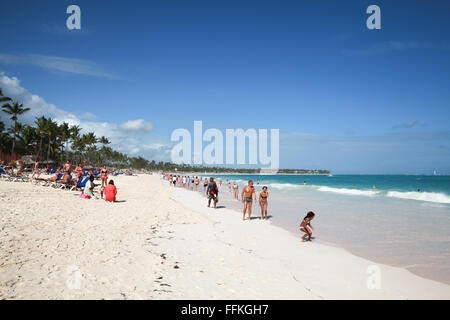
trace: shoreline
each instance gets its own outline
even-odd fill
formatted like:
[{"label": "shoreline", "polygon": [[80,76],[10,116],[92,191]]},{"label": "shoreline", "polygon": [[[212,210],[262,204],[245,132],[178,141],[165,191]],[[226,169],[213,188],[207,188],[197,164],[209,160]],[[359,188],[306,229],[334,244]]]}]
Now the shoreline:
[{"label": "shoreline", "polygon": [[[0,221],[2,236],[0,240],[0,298],[7,299],[450,299],[450,286],[419,277],[406,270],[375,263],[353,255],[343,249],[315,243],[303,243],[284,229],[255,219],[243,222],[241,215],[228,208],[207,209],[205,197],[181,188],[173,188],[157,174],[115,177],[119,202],[110,204],[104,201],[79,199],[76,195],[80,193],[44,187],[21,182],[0,182]],[[379,270],[380,289],[368,289],[367,283],[371,276],[367,271]],[[72,285],[74,270],[79,277],[79,287]]]},{"label": "shoreline", "polygon": [[[438,228],[431,226],[432,222],[426,222],[423,226],[426,230],[435,229],[435,235],[431,236],[423,232],[419,234],[416,228],[417,223],[412,224],[409,220],[416,221],[417,216],[431,216],[435,217],[439,214],[446,219],[445,207],[436,207],[425,204],[417,208],[415,203],[403,199],[389,198],[383,201],[363,197],[359,198],[347,195],[336,195],[332,193],[317,193],[313,196],[314,190],[304,190],[294,196],[296,201],[290,201],[291,198],[272,190],[269,213],[276,212],[275,216],[270,218],[271,223],[296,236],[300,235],[297,226],[303,216],[297,212],[306,212],[310,210],[321,213],[319,217],[323,219],[318,225],[319,229],[315,233],[319,238],[320,243],[344,249],[356,256],[394,267],[403,268],[420,277],[450,285],[448,262],[449,256],[447,251],[448,243],[443,243],[448,233],[445,229],[445,220]],[[228,187],[224,183],[220,188],[221,192],[220,203],[242,215],[242,204],[233,199],[232,193],[228,192]],[[372,227],[386,222],[387,215],[381,212],[397,212],[399,216],[390,216],[391,225],[389,229],[380,230]],[[260,217],[260,207],[255,203],[252,213],[253,217]],[[356,223],[344,224],[335,216],[341,216],[342,220],[351,221],[357,219]],[[360,210],[368,215],[364,223],[359,221],[361,217]],[[348,233],[362,234],[348,237]],[[342,230],[342,233],[334,230]],[[418,241],[414,238],[423,239]]]},{"label": "shoreline", "polygon": [[[268,229],[266,234],[275,235],[288,242],[287,246],[294,252],[298,250],[304,251],[317,250],[329,254],[332,258],[333,262],[325,263],[325,265],[338,265],[343,261],[352,261],[353,263],[345,266],[345,271],[338,267],[339,273],[351,270],[361,279],[359,280],[352,278],[351,285],[359,288],[352,293],[347,292],[341,296],[338,294],[332,298],[335,299],[428,299],[432,297],[435,299],[448,299],[450,296],[450,286],[444,283],[434,280],[424,278],[404,268],[378,263],[354,254],[342,247],[332,243],[316,242],[301,243],[300,238],[281,226],[259,220],[255,217],[250,221],[242,221],[242,213],[233,209],[225,208],[215,209],[206,207],[207,198],[195,191],[193,196],[190,190],[186,190],[182,188],[177,188],[173,191],[175,194],[174,200],[192,210],[200,212],[209,216],[216,216],[215,225],[223,223],[228,224],[234,228],[245,226],[240,230],[244,233],[248,233],[255,230],[245,230],[246,224],[254,224],[258,228]],[[361,270],[371,266],[379,266],[381,271],[392,283],[384,292],[382,283],[381,292],[374,290],[368,290],[363,284],[368,277],[367,270]],[[424,294],[421,289],[427,287],[432,291]],[[392,292],[403,292],[396,297],[391,296]],[[322,265],[324,274],[331,274]],[[331,298],[325,293],[322,298],[327,299]],[[229,214],[234,216],[232,221],[229,220]],[[355,263],[359,266],[364,265],[364,267],[360,268],[355,267]],[[161,183],[167,183],[164,179]],[[354,282],[360,282],[357,286]],[[252,215],[259,215],[253,212]],[[341,257],[335,260],[336,256]],[[314,291],[312,286],[310,291]],[[335,280],[328,279],[330,282]],[[203,202],[201,204],[194,202]],[[270,252],[272,255],[276,252]],[[338,277],[343,276],[340,273]],[[286,259],[285,255],[282,259]]]}]

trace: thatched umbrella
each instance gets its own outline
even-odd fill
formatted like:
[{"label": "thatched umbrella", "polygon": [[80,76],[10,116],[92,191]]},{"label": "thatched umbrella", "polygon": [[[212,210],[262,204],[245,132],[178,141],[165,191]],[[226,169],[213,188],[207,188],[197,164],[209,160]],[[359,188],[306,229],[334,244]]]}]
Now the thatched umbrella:
[{"label": "thatched umbrella", "polygon": [[52,160],[45,160],[40,163],[44,164],[52,164],[56,163]]},{"label": "thatched umbrella", "polygon": [[32,155],[24,155],[26,156],[22,156],[20,160],[22,162],[26,165],[30,165],[35,163],[35,161],[36,157]]}]

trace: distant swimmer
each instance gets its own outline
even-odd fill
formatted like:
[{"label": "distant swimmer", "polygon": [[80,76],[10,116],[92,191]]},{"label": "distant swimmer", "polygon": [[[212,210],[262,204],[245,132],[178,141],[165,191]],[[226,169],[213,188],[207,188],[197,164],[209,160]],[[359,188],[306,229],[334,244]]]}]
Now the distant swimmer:
[{"label": "distant swimmer", "polygon": [[421,191],[421,189],[416,190],[420,193]]},{"label": "distant swimmer", "polygon": [[356,185],[353,185],[353,188],[356,189]]},{"label": "distant swimmer", "polygon": [[305,181],[304,180],[303,185],[307,185],[307,182]]},{"label": "distant swimmer", "polygon": [[310,222],[312,221],[315,216],[315,214],[311,211],[307,213],[307,214],[303,220],[300,225],[300,231],[304,232],[305,233],[302,237],[302,241],[304,242],[307,241],[311,241],[312,237],[312,230],[314,229],[311,224]]},{"label": "distant swimmer", "polygon": [[259,196],[259,204],[260,202],[262,220],[267,220],[267,208],[268,204],[267,199],[269,195],[267,191],[267,186],[264,186]]},{"label": "distant swimmer", "polygon": [[253,186],[253,181],[249,179],[248,184],[248,185],[244,187],[241,196],[242,202],[244,203],[243,216],[243,220],[245,220],[245,215],[248,208],[248,219],[251,220],[251,211],[253,200],[256,202],[256,197],[255,190]]}]

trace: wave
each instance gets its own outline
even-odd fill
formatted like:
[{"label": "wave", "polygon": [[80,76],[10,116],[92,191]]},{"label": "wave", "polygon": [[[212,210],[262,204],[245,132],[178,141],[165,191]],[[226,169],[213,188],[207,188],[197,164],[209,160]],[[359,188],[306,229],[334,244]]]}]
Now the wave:
[{"label": "wave", "polygon": [[351,189],[345,188],[335,188],[323,186],[316,189],[319,191],[326,192],[330,192],[342,194],[353,195],[372,196],[376,196],[382,193],[380,191],[366,190]]},{"label": "wave", "polygon": [[272,188],[279,189],[277,190],[293,189],[297,189],[303,187],[303,185],[299,185],[287,183],[268,183],[268,185]]},{"label": "wave", "polygon": [[[357,196],[377,197],[384,196],[408,200],[412,200],[430,202],[442,204],[450,204],[450,196],[444,193],[432,192],[402,191],[393,191],[378,189],[371,190],[369,189],[363,190],[359,189],[330,187],[311,184],[307,185],[287,183],[278,183],[274,181],[267,180],[265,181],[261,181],[258,186],[255,181],[254,187],[256,187],[257,191],[265,185],[269,187],[269,189],[276,190],[283,192],[298,190],[305,190],[307,189],[346,195]],[[247,180],[237,178],[233,179],[230,179],[230,182],[235,182],[239,185],[240,189],[247,184]],[[222,178],[223,182],[223,185],[226,185],[225,179]]]},{"label": "wave", "polygon": [[437,203],[450,204],[450,196],[442,193],[426,192],[406,192],[392,191],[388,191],[386,195],[386,196],[390,197],[394,197],[404,199],[417,200],[422,201],[433,202]]}]

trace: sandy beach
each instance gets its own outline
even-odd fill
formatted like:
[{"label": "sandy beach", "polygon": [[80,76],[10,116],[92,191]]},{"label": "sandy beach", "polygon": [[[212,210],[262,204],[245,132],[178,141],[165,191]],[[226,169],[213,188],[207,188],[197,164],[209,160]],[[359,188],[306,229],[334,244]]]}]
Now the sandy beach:
[{"label": "sandy beach", "polygon": [[[450,299],[450,286],[420,277],[404,269],[379,264],[353,255],[343,249],[316,243],[301,243],[298,237],[270,223],[257,219],[242,222],[240,213],[227,208],[212,209],[206,207],[206,200],[201,194],[172,187],[155,175],[119,176],[114,178],[118,191],[118,203],[110,203],[100,200],[87,200],[76,197],[80,192],[64,191],[29,183],[0,181],[0,299]],[[379,272],[380,286],[375,288],[370,286],[374,271]]]}]

